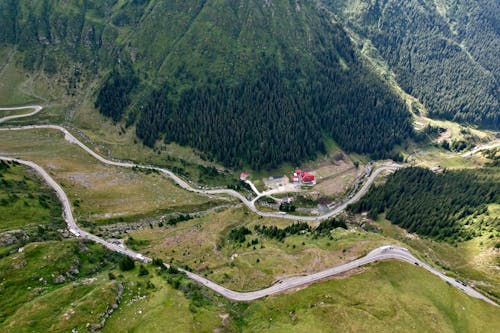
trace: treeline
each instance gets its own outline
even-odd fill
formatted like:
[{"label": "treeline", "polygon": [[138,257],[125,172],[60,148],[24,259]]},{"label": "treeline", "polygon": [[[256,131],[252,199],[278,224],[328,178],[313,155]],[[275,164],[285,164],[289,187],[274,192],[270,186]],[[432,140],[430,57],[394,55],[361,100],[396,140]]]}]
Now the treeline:
[{"label": "treeline", "polygon": [[299,234],[306,233],[312,233],[314,237],[324,237],[330,235],[331,231],[337,228],[347,229],[347,224],[343,219],[339,218],[332,218],[321,222],[318,226],[314,228],[310,227],[307,223],[302,222],[298,222],[288,226],[284,228],[279,228],[275,226],[256,225],[254,229],[257,233],[271,239],[275,239],[279,241],[283,241],[286,237]]},{"label": "treeline", "polygon": [[474,237],[474,231],[463,227],[461,223],[462,219],[484,209],[484,205],[500,201],[500,184],[486,171],[472,171],[468,170],[452,171],[445,171],[439,175],[427,169],[413,167],[399,170],[390,176],[384,185],[371,188],[367,195],[358,202],[349,207],[354,212],[368,211],[370,217],[374,218],[381,213],[385,213],[387,218],[393,223],[400,226],[413,233],[439,240],[464,240]]},{"label": "treeline", "polygon": [[231,230],[228,235],[228,240],[240,243],[242,243],[246,240],[246,236],[252,233],[251,232],[248,228],[244,227],[241,227],[234,229]]},{"label": "treeline", "polygon": [[288,236],[298,234],[302,232],[311,232],[311,227],[306,223],[295,223],[282,229],[275,226],[268,226],[262,225],[264,226],[256,225],[254,228],[257,233],[271,239],[276,239],[280,242]]},{"label": "treeline", "polygon": [[284,162],[297,163],[302,160],[314,158],[316,154],[325,152],[323,132],[332,137],[347,151],[370,154],[375,158],[387,157],[392,147],[413,134],[409,115],[403,102],[393,94],[372,74],[354,59],[348,71],[341,68],[337,54],[319,53],[317,57],[317,71],[301,72],[297,69],[300,73],[281,70],[274,58],[263,58],[260,66],[255,73],[235,84],[223,80],[187,89],[179,93],[167,83],[160,89],[153,91],[141,108],[136,132],[146,145],[151,146],[164,134],[166,143],[173,141],[183,145],[189,145],[208,153],[227,166],[238,167],[247,164],[254,168],[274,168]]}]

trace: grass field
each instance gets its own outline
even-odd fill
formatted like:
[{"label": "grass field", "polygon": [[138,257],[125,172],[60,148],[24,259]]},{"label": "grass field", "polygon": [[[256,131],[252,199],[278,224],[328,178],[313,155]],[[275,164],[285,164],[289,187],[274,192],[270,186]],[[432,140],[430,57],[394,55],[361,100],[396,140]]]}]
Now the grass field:
[{"label": "grass field", "polygon": [[[181,291],[173,289],[163,278],[153,275],[147,278],[138,278],[136,270],[131,272],[122,274],[125,281],[125,291],[121,306],[116,311],[108,320],[102,332],[212,332],[218,328],[223,328],[221,316],[224,315],[224,309],[220,309],[214,304],[203,307],[193,307],[190,300],[186,299]],[[147,290],[144,286],[147,279],[154,285],[154,289]],[[228,322],[227,327],[232,328],[232,324]]]},{"label": "grass field", "polygon": [[482,167],[488,161],[481,154],[477,154],[472,158],[465,158],[454,152],[449,152],[433,147],[428,148],[418,152],[414,157],[413,165],[429,168],[439,167],[449,169],[469,169]]},{"label": "grass field", "polygon": [[42,73],[29,73],[19,67],[16,63],[16,54],[10,60],[3,68],[0,72],[0,106],[14,106],[32,103],[45,103],[52,100],[55,100],[57,95],[59,100],[65,97],[60,85],[54,83],[57,79],[48,77]]},{"label": "grass field", "polygon": [[246,325],[245,332],[418,332],[495,332],[500,330],[499,309],[484,302],[469,297],[420,268],[398,262],[382,262],[374,265],[361,273],[342,280],[334,280],[314,285],[292,294],[276,296],[252,303],[245,311],[244,318]]},{"label": "grass field", "polygon": [[19,110],[0,110],[0,117],[5,117],[15,115],[19,115],[31,113],[34,110],[32,109],[21,109]]},{"label": "grass field", "polygon": [[[155,275],[153,266],[147,268],[152,272],[146,276],[138,276],[138,268],[127,272],[122,272],[116,268],[117,256],[92,243],[83,243],[76,241],[33,243],[24,247],[23,251],[0,259],[0,332],[66,332],[76,329],[81,332],[89,331],[102,321],[104,315],[116,301],[119,294],[119,288],[123,290],[118,307],[108,320],[103,332],[145,331],[150,332],[211,332],[215,328],[223,325],[219,314],[225,313],[214,304],[194,308],[181,292],[170,287],[164,279]],[[55,278],[61,275],[66,279],[62,282],[54,282]],[[116,274],[111,280],[108,273]]]},{"label": "grass field", "polygon": [[20,165],[16,165],[12,163],[0,163],[0,231],[15,229],[24,227],[33,224],[45,224],[56,221],[62,221],[62,211],[58,200],[55,194],[44,182],[24,167]]},{"label": "grass field", "polygon": [[[498,318],[500,310],[482,301],[471,298],[422,269],[406,263],[391,261],[373,264],[336,278],[284,294],[272,296],[247,304],[234,304],[202,289],[203,305],[198,305],[182,291],[175,289],[156,273],[157,268],[147,264],[148,274],[139,277],[137,268],[123,273],[116,266],[118,257],[93,244],[76,241],[30,243],[22,251],[0,259],[0,332],[69,331],[75,328],[83,332],[100,323],[105,312],[114,304],[122,289],[119,305],[106,320],[102,332],[352,332],[497,332],[500,328]],[[65,282],[56,282],[55,277],[65,275]]]},{"label": "grass field", "polygon": [[[178,266],[188,266],[195,271],[228,287],[239,290],[252,290],[268,286],[281,277],[314,272],[344,262],[354,259],[365,254],[370,250],[383,244],[391,243],[391,240],[374,233],[369,233],[353,230],[336,229],[330,237],[315,238],[311,235],[297,235],[288,237],[282,242],[257,235],[254,230],[254,225],[274,225],[282,228],[294,222],[292,221],[269,218],[260,218],[243,208],[228,210],[177,224],[175,227],[168,226],[143,229],[131,232],[126,236],[143,243],[137,247],[143,252],[154,257],[158,257],[167,262],[171,260]],[[227,240],[230,230],[244,225],[253,232],[247,236],[244,243]],[[248,243],[255,240],[259,242],[253,245]]]},{"label": "grass field", "polygon": [[[500,300],[500,274],[498,274],[498,268],[500,265],[500,250],[494,247],[500,240],[498,233],[493,230],[486,232],[481,236],[465,242],[458,243],[456,246],[445,242],[439,242],[421,238],[416,235],[411,234],[385,220],[383,216],[379,216],[376,225],[383,229],[383,234],[405,244],[416,252],[422,255],[422,259],[448,270],[448,274],[454,275],[470,284],[479,288]],[[498,205],[490,205],[490,211],[498,209]]]},{"label": "grass field", "polygon": [[128,169],[104,165],[92,158],[77,146],[66,142],[62,134],[53,130],[27,130],[12,132],[0,132],[0,151],[6,154],[34,161],[46,169],[64,188],[73,204],[78,219],[90,222],[105,223],[118,219],[123,220],[140,218],[145,216],[156,215],[171,211],[191,212],[198,210],[202,210],[215,205],[217,201],[208,197],[191,193],[181,189],[166,178],[155,173],[149,174]]},{"label": "grass field", "polygon": [[[103,313],[113,293],[113,284],[100,277],[86,279],[94,276],[96,271],[106,266],[114,255],[104,250],[101,246],[90,243],[85,244],[75,241],[59,241],[55,242],[32,243],[25,246],[22,251],[0,259],[0,288],[2,295],[0,302],[0,332],[42,331],[71,329],[74,324],[74,320],[97,320],[99,313]],[[72,320],[64,319],[69,307]],[[64,281],[56,281],[57,276],[64,276]],[[80,322],[82,328],[86,324]]]}]

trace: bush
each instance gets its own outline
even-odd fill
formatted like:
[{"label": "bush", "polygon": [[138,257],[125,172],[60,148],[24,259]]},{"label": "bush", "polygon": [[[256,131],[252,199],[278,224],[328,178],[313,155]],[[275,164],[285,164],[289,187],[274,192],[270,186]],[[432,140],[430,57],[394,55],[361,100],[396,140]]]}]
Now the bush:
[{"label": "bush", "polygon": [[152,263],[154,266],[163,267],[163,260],[159,258],[153,258]]},{"label": "bush", "polygon": [[123,271],[129,271],[135,268],[135,263],[130,257],[126,256],[125,256],[120,260],[119,264],[119,268]]},{"label": "bush", "polygon": [[146,276],[150,273],[149,272],[145,267],[146,266],[140,265],[139,270],[138,276]]},{"label": "bush", "polygon": [[246,234],[247,235],[251,234],[251,232],[248,228],[244,227],[239,227],[241,228],[238,228],[231,230],[228,236],[228,238],[230,241],[234,241],[240,243],[241,243],[245,242],[246,238]]}]

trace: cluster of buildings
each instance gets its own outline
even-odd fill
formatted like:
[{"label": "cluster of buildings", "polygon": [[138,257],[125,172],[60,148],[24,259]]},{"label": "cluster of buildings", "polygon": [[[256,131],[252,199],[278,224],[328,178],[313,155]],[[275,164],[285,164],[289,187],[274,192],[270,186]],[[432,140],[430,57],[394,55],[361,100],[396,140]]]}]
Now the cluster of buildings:
[{"label": "cluster of buildings", "polygon": [[315,185],[316,181],[314,175],[308,172],[304,171],[300,169],[296,169],[292,176],[290,177],[290,181],[293,183],[300,183],[304,185]]},{"label": "cluster of buildings", "polygon": [[[294,173],[290,177],[284,176],[277,176],[265,178],[262,180],[267,188],[272,189],[284,186],[290,183],[301,185],[311,186],[316,184],[316,180],[314,175],[306,171],[300,169],[296,169]],[[240,180],[244,181],[248,180],[249,174],[242,172],[240,175]]]}]

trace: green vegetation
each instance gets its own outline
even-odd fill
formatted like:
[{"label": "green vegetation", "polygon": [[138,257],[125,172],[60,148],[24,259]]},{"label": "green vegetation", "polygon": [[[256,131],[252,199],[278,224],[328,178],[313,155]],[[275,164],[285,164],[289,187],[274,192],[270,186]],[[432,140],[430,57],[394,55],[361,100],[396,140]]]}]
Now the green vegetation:
[{"label": "green vegetation", "polygon": [[[311,232],[295,232],[299,227],[291,221],[278,218],[262,218],[242,208],[236,208],[212,213],[174,226],[146,228],[129,232],[128,235],[137,240],[144,241],[145,245],[138,247],[139,251],[151,257],[161,258],[165,262],[189,269],[227,287],[239,290],[253,290],[268,286],[283,276],[313,272],[357,258],[374,248],[392,242],[379,234],[365,232],[353,225],[349,230],[337,227],[322,235]],[[267,231],[278,229],[276,234],[289,233],[284,239],[273,238],[256,230],[256,226]],[[259,265],[255,264],[259,258]]]},{"label": "green vegetation", "polygon": [[437,267],[446,271],[447,275],[456,277],[461,280],[473,285],[493,299],[500,300],[500,276],[496,269],[499,263],[498,250],[495,249],[495,245],[498,240],[500,233],[489,226],[490,222],[500,215],[500,204],[489,205],[487,213],[476,216],[477,222],[484,221],[475,225],[476,230],[480,231],[481,235],[470,240],[457,243],[452,243],[419,237],[409,233],[405,230],[385,219],[384,213],[379,215],[374,225],[381,230],[381,234],[403,244],[427,262],[432,263]]},{"label": "green vegetation", "polygon": [[[344,279],[333,279],[290,294],[276,295],[248,304],[238,304],[230,302],[194,283],[173,267],[166,270],[157,259],[156,266],[143,266],[149,275],[139,275],[141,267],[125,272],[116,271],[116,266],[119,258],[95,244],[86,242],[67,241],[28,245],[22,252],[0,259],[3,302],[0,302],[0,332],[44,331],[99,330],[106,332],[124,332],[138,330],[152,332],[212,332],[216,330],[234,332],[301,332],[306,331],[385,332],[389,325],[394,332],[427,332],[468,331],[493,332],[498,330],[498,309],[484,302],[469,297],[420,268],[401,262],[385,262],[374,264]],[[53,279],[61,274],[66,277],[66,281],[55,283]],[[113,307],[113,311],[101,325],[105,313]],[[73,272],[71,278],[64,273],[69,271]],[[114,279],[110,280],[107,273],[113,274]],[[79,274],[72,269],[78,266]]]},{"label": "green vegetation", "polygon": [[[205,1],[192,0],[166,4],[161,1],[71,1],[64,5],[53,0],[36,3],[9,0],[0,5],[7,28],[0,35],[0,40],[9,48],[16,46],[13,57],[29,72],[39,73],[41,77],[57,77],[51,85],[61,85],[70,101],[82,97],[86,104],[94,105],[105,115],[118,122],[125,115],[125,127],[131,126],[147,145],[152,146],[161,138],[197,148],[227,165],[272,168],[283,162],[298,162],[325,151],[325,140],[332,138],[348,151],[386,156],[394,146],[413,134],[409,114],[404,103],[365,65],[341,25],[332,23],[329,12],[311,3],[301,4],[300,8],[288,1],[274,1],[272,10],[261,3]],[[126,130],[120,127],[120,134]]]},{"label": "green vegetation", "polygon": [[248,228],[244,227],[240,227],[230,231],[228,235],[228,240],[235,242],[241,243],[245,242],[246,238],[246,236],[251,234],[251,232]]},{"label": "green vegetation", "polygon": [[137,83],[136,77],[129,71],[122,75],[118,71],[114,70],[103,84],[103,85],[99,92],[95,105],[103,115],[112,118],[115,122],[121,119],[125,110],[131,102],[128,95]]},{"label": "green vegetation", "polygon": [[135,263],[131,258],[127,256],[123,256],[120,260],[119,262],[119,266],[122,271],[129,271],[135,268]]},{"label": "green vegetation", "polygon": [[[36,331],[45,331],[53,325],[66,325],[63,319],[65,311],[69,310],[70,303],[74,303],[74,311],[82,314],[83,318],[73,318],[68,324],[73,326],[75,320],[81,320],[80,325],[84,325],[86,320],[91,319],[95,322],[99,319],[89,311],[89,307],[95,306],[95,311],[103,313],[106,309],[106,303],[110,301],[109,294],[113,294],[114,284],[105,282],[101,279],[84,281],[85,279],[96,276],[100,270],[115,265],[118,255],[103,249],[100,245],[91,242],[71,241],[60,241],[56,242],[32,243],[25,246],[22,252],[14,253],[0,259],[0,276],[2,296],[0,303],[0,331],[4,329],[9,332],[18,331],[23,327]],[[64,330],[61,326],[58,330]],[[101,288],[105,290],[96,291]]]},{"label": "green vegetation", "polygon": [[[94,225],[133,221],[154,216],[160,216],[167,213],[179,213],[183,215],[199,210],[204,210],[225,201],[214,200],[207,196],[200,195],[183,190],[166,177],[157,173],[146,173],[131,169],[108,166],[103,164],[82,151],[79,147],[67,142],[62,134],[53,130],[26,130],[28,131],[0,132],[1,151],[10,154],[35,162],[48,171],[55,170],[52,176],[65,190],[72,204],[76,217],[82,225],[90,227]],[[60,204],[51,205],[51,209],[60,209]]]},{"label": "green vegetation", "polygon": [[257,233],[271,239],[276,239],[280,241],[284,240],[287,236],[294,235],[298,234],[302,232],[309,232],[312,228],[306,223],[295,223],[282,229],[275,226],[256,225],[254,228]]},{"label": "green vegetation", "polygon": [[[392,174],[384,185],[371,188],[368,194],[357,203],[350,206],[354,212],[368,211],[371,217],[375,217],[384,211],[388,219],[409,231],[440,240],[467,240],[480,234],[474,227],[466,227],[464,219],[474,214],[478,215],[487,211],[487,204],[499,202],[500,188],[498,178],[498,173],[494,169],[445,171],[441,174],[436,174],[427,169],[419,168],[404,168]],[[500,222],[496,219],[492,221],[492,228],[500,230]]]},{"label": "green vegetation", "polygon": [[282,229],[275,226],[257,225],[256,224],[254,228],[257,233],[271,239],[275,239],[279,241],[283,241],[287,237],[292,235],[296,235],[306,233],[311,233],[315,237],[321,237],[330,236],[333,229],[340,228],[347,229],[346,223],[343,219],[339,218],[333,218],[328,220],[322,221],[318,226],[313,228],[309,226],[309,224],[303,222],[299,222],[289,225]]},{"label": "green vegetation", "polygon": [[[343,33],[337,26],[324,33],[317,32],[318,54],[313,53],[313,66],[318,67],[311,74],[298,67],[295,71],[281,70],[277,60],[271,57],[258,60],[258,67],[248,75],[257,79],[235,79],[244,81],[235,86],[222,81],[186,90],[177,98],[175,89],[170,87],[170,83],[158,91],[153,92],[141,110],[141,114],[137,127],[137,133],[144,141],[146,145],[153,146],[162,133],[166,133],[165,140],[192,146],[209,153],[228,166],[241,167],[244,161],[254,168],[274,168],[283,162],[296,163],[303,159],[315,157],[316,152],[326,152],[321,130],[328,133],[346,150],[362,153],[370,153],[378,157],[385,156],[392,146],[399,143],[412,134],[409,118],[403,103],[391,93],[384,92],[387,88],[365,68],[348,48],[352,47]],[[340,61],[349,61],[349,70],[341,69]],[[338,46],[325,42],[332,40],[340,40]],[[393,131],[383,131],[385,127],[398,128]],[[303,80],[307,85],[296,85]]]},{"label": "green vegetation", "polygon": [[149,272],[144,265],[140,265],[139,270],[138,276],[148,276],[149,274]]},{"label": "green vegetation", "polygon": [[408,93],[418,98],[429,112],[431,116],[467,123],[473,123],[498,130],[500,125],[498,82],[500,78],[497,54],[500,52],[496,13],[500,10],[498,3],[494,0],[458,1],[411,0],[407,1],[373,1],[362,6],[356,1],[325,0],[343,19],[343,23],[351,27],[356,33],[370,41],[376,48],[395,75],[400,86]]},{"label": "green vegetation", "polygon": [[282,202],[279,206],[279,210],[285,212],[294,212],[296,211],[296,207],[294,203],[284,202]]},{"label": "green vegetation", "polygon": [[291,294],[274,296],[250,304],[243,313],[245,332],[386,332],[471,332],[495,331],[499,330],[498,309],[479,300],[471,298],[420,268],[398,262],[382,262],[371,266],[361,273],[341,280],[334,280],[314,285]]},{"label": "green vegetation", "polygon": [[48,188],[43,181],[27,171],[25,167],[13,162],[8,162],[0,161],[0,222],[0,231],[22,228],[29,234],[28,238],[32,241],[38,239],[59,239],[56,229],[63,227],[62,212],[60,203],[52,189]]}]

